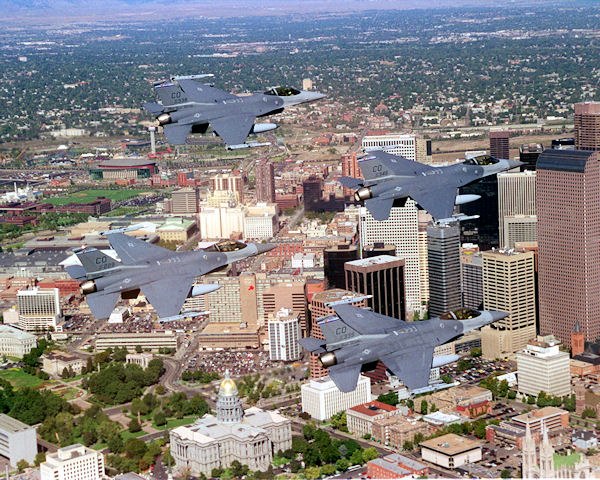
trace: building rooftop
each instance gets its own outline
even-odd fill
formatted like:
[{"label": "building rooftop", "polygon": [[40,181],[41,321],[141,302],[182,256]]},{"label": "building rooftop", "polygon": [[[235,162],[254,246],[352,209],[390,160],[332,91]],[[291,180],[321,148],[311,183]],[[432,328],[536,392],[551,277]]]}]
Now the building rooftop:
[{"label": "building rooftop", "polygon": [[387,404],[376,400],[370,402],[355,406],[348,409],[364,415],[371,416],[376,416],[385,413],[396,411],[397,409],[396,407]]},{"label": "building rooftop", "polygon": [[145,157],[130,157],[126,158],[117,158],[109,160],[105,160],[98,163],[98,167],[134,167],[150,165],[155,165],[157,161],[149,159]]},{"label": "building rooftop", "polygon": [[457,455],[481,447],[481,442],[454,434],[448,434],[433,439],[422,442],[419,446],[450,456]]},{"label": "building rooftop", "polygon": [[590,151],[580,150],[558,150],[546,149],[539,157],[536,164],[537,171],[549,170],[552,171],[559,171],[577,173],[584,173],[587,162],[594,153]]},{"label": "building rooftop", "polygon": [[14,433],[27,430],[33,428],[34,428],[24,423],[5,414],[0,414],[0,430],[7,432]]},{"label": "building rooftop", "polygon": [[339,289],[331,289],[322,292],[318,292],[314,294],[312,301],[315,302],[330,303],[335,302],[348,301],[349,304],[352,300],[359,301],[366,298],[363,294],[352,292],[347,290]]},{"label": "building rooftop", "polygon": [[560,415],[568,412],[560,408],[551,406],[546,407],[541,408],[519,415],[515,416],[511,419],[515,422],[526,423],[535,422],[544,418],[556,415]]},{"label": "building rooftop", "polygon": [[11,337],[16,338],[20,340],[28,340],[35,339],[35,336],[16,328],[9,325],[0,324],[0,337],[10,336]]},{"label": "building rooftop", "polygon": [[404,263],[404,260],[398,257],[387,255],[381,255],[377,256],[355,260],[346,262],[347,265],[359,266],[363,267],[375,265],[380,265],[389,263],[400,262]]}]

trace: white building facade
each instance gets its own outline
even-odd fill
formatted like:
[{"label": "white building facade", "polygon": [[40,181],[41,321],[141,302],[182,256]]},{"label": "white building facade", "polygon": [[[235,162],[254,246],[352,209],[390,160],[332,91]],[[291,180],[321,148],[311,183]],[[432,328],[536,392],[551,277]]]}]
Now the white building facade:
[{"label": "white building facade", "polygon": [[103,454],[80,444],[75,444],[70,446],[58,449],[56,453],[48,453],[46,456],[46,461],[40,465],[41,480],[101,480],[105,478],[104,463],[104,458]]},{"label": "white building facade", "polygon": [[25,331],[32,332],[45,331],[49,329],[56,330],[57,325],[61,317],[61,313],[59,292],[58,288],[42,289],[38,288],[34,288],[29,290],[20,290],[17,294],[17,302],[19,314],[19,328]]},{"label": "white building facade", "polygon": [[301,337],[300,321],[299,314],[284,307],[268,320],[268,325],[270,361],[292,361],[299,360],[302,354],[302,350],[299,341]]},{"label": "white building facade", "polygon": [[8,325],[0,324],[0,355],[4,355],[8,356],[21,358],[37,346],[37,340],[35,336],[23,331]]},{"label": "white building facade", "polygon": [[410,316],[415,311],[426,312],[426,299],[421,294],[421,275],[419,243],[419,219],[418,210],[414,201],[408,199],[403,207],[392,207],[388,220],[382,221],[375,220],[365,207],[361,207],[359,226],[360,240],[362,247],[379,242],[396,245],[396,256],[404,260],[405,282],[406,310]]},{"label": "white building facade", "polygon": [[0,414],[0,454],[8,459],[12,467],[15,467],[20,460],[24,460],[33,465],[37,452],[37,440],[35,427],[30,426],[5,414]]},{"label": "white building facade", "polygon": [[341,392],[334,383],[328,376],[313,380],[308,383],[301,386],[301,395],[302,411],[310,414],[312,418],[321,421],[327,420],[340,411],[344,411],[357,405],[371,401],[371,388],[370,379],[360,375],[355,389],[351,392]]}]

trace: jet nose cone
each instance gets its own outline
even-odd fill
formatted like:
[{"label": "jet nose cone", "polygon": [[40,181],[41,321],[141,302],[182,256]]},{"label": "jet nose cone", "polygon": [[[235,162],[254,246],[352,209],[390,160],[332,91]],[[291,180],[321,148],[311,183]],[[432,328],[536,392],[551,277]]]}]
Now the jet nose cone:
[{"label": "jet nose cone", "polygon": [[274,249],[278,245],[271,243],[257,243],[256,246],[257,250],[257,254],[260,254],[265,253]]}]

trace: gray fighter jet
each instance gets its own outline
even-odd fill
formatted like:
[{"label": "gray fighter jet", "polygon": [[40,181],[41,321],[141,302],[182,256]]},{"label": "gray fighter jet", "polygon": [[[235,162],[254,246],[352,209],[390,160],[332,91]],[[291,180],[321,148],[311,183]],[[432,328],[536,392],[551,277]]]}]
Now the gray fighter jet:
[{"label": "gray fighter jet", "polygon": [[332,306],[337,315],[322,318],[318,323],[326,340],[309,337],[300,340],[301,345],[311,353],[318,354],[321,364],[329,369],[329,376],[341,392],[349,392],[355,390],[360,371],[374,368],[377,361],[380,361],[410,389],[414,390],[428,385],[431,368],[455,361],[458,357],[451,355],[433,358],[434,347],[441,345],[474,329],[482,327],[506,317],[509,313],[494,311],[480,311],[463,309],[445,314],[441,317],[423,321],[407,322],[382,315],[346,304]]},{"label": "gray fighter jet", "polygon": [[113,233],[108,236],[109,242],[120,259],[114,258],[97,249],[85,249],[75,253],[81,265],[70,264],[64,267],[72,278],[83,281],[80,287],[94,316],[98,319],[108,318],[120,298],[136,298],[140,290],[153,306],[160,318],[174,317],[179,313],[186,298],[208,293],[218,289],[219,285],[210,284],[194,285],[195,278],[225,266],[233,262],[266,252],[274,248],[274,244],[261,244],[226,241],[214,245],[206,250],[186,252],[175,252],[120,233]]},{"label": "gray fighter jet", "polygon": [[409,197],[431,214],[435,221],[451,219],[455,205],[477,200],[479,195],[457,195],[458,188],[487,176],[492,175],[520,166],[523,162],[496,158],[486,155],[477,156],[460,163],[448,166],[430,166],[382,151],[372,151],[358,162],[364,178],[341,177],[340,182],[345,187],[356,189],[354,196],[357,202],[362,202],[376,220],[387,220],[395,200],[405,201]]},{"label": "gray fighter jet", "polygon": [[273,87],[262,93],[256,93],[246,96],[237,96],[201,82],[200,76],[172,77],[170,81],[155,84],[154,89],[161,103],[147,103],[143,105],[145,109],[155,116],[158,125],[163,127],[169,144],[186,144],[187,136],[191,133],[206,133],[209,126],[221,137],[229,149],[245,148],[262,144],[244,143],[249,134],[266,132],[279,127],[274,123],[254,123],[256,118],[282,112],[285,107],[313,101],[326,97],[319,92],[305,91],[287,87]]}]

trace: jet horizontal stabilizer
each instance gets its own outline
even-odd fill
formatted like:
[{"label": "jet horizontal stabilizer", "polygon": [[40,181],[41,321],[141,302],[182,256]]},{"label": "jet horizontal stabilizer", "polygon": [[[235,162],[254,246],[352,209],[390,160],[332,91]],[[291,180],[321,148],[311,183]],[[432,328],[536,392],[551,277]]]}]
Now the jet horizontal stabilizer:
[{"label": "jet horizontal stabilizer", "polygon": [[338,181],[344,187],[353,189],[357,189],[363,185],[363,181],[362,179],[354,178],[355,177],[341,176]]},{"label": "jet horizontal stabilizer", "polygon": [[306,337],[308,338],[303,338],[299,340],[300,345],[308,351],[312,353],[322,353],[326,352],[325,345],[325,340],[317,339],[313,337]]}]

